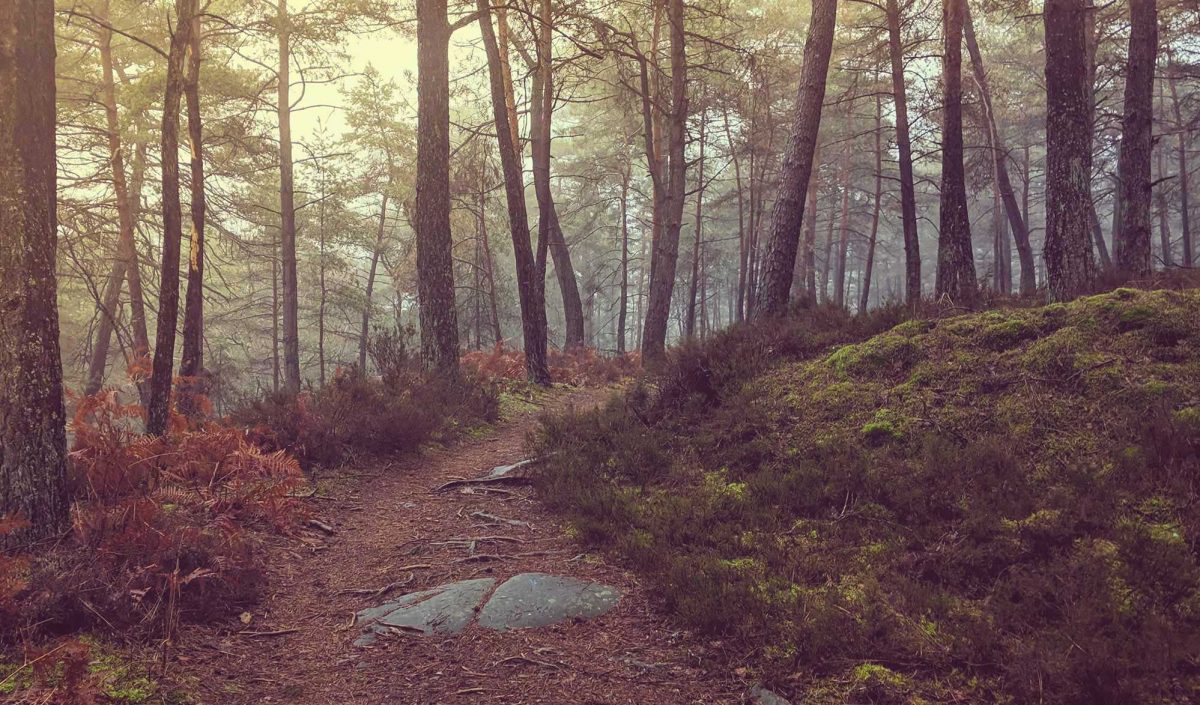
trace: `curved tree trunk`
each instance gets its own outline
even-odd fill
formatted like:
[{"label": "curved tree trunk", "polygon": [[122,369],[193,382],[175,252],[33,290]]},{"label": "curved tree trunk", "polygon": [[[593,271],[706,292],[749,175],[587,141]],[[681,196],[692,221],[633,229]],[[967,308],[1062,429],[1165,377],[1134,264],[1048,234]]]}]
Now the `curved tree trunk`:
[{"label": "curved tree trunk", "polygon": [[935,292],[938,297],[946,296],[955,302],[970,303],[976,295],[976,282],[969,216],[966,195],[962,122],[961,50],[966,0],[943,0],[944,53],[944,97],[942,141],[942,165],[938,264]]},{"label": "curved tree trunk", "polygon": [[875,129],[874,137],[875,149],[875,188],[871,230],[869,236],[861,286],[861,293],[858,310],[859,314],[865,313],[869,305],[871,281],[882,206],[883,179],[882,106],[882,100],[877,95],[876,100]]},{"label": "curved tree trunk", "polygon": [[38,0],[9,0],[0,4],[0,303],[0,432],[0,518],[22,518],[31,523],[27,529],[0,538],[0,544],[14,545],[57,534],[68,522],[66,447],[57,307],[56,254],[57,240],[55,126],[56,116],[54,4]]},{"label": "curved tree trunk", "polygon": [[543,289],[538,282],[538,266],[532,249],[528,224],[521,164],[512,137],[506,104],[499,50],[493,27],[487,0],[477,0],[480,27],[488,62],[494,117],[505,185],[511,233],[517,269],[519,302],[521,308],[527,372],[531,382],[544,385],[550,382],[547,360],[547,328]]},{"label": "curved tree trunk", "polygon": [[299,312],[296,233],[291,125],[290,74],[290,21],[286,0],[278,0],[277,24],[279,63],[277,81],[277,111],[279,135],[281,237],[281,260],[283,369],[284,387],[290,393],[299,393],[301,384],[298,319]]},{"label": "curved tree trunk", "polygon": [[203,368],[204,319],[203,313],[204,299],[205,220],[206,210],[203,135],[199,88],[201,61],[201,20],[198,14],[193,17],[189,44],[187,84],[185,88],[191,161],[191,197],[190,210],[192,225],[189,251],[180,377],[182,378],[180,403],[181,409],[190,414],[194,413],[192,395],[205,392],[200,378]]},{"label": "curved tree trunk", "polygon": [[808,36],[805,44],[803,65],[792,130],[783,161],[777,198],[772,215],[772,227],[768,241],[760,288],[753,307],[754,317],[760,317],[778,314],[786,309],[794,272],[808,188],[817,141],[831,55],[837,5],[837,0],[814,0]]},{"label": "curved tree trunk", "polygon": [[[109,351],[119,305],[122,280],[127,281],[130,301],[133,350],[127,365],[143,367],[150,350],[135,235],[136,211],[141,189],[140,171],[135,163],[133,188],[127,179],[120,135],[112,50],[112,31],[105,25],[98,26],[97,33],[101,67],[101,99],[104,105],[110,166],[119,224],[117,255],[106,289],[84,390],[85,395],[95,394],[102,389]],[[148,387],[144,379],[138,382],[142,404],[148,403]],[[107,1],[98,8],[99,18],[106,24],[109,18]]]},{"label": "curved tree trunk", "polygon": [[381,206],[380,219],[373,248],[366,286],[364,307],[361,318],[358,355],[358,371],[365,373],[367,369],[367,353],[368,349],[370,320],[373,307],[373,295],[378,266],[382,251],[386,229],[387,211],[389,196],[386,189],[381,200]]},{"label": "curved tree trunk", "polygon": [[1130,0],[1131,31],[1124,98],[1125,102],[1118,166],[1123,219],[1120,236],[1114,243],[1116,267],[1127,275],[1144,276],[1152,272],[1151,241],[1151,199],[1152,195],[1151,164],[1153,117],[1153,86],[1158,43],[1158,33],[1156,0]]},{"label": "curved tree trunk", "polygon": [[705,187],[705,156],[707,112],[702,112],[699,133],[699,151],[696,172],[697,185],[694,218],[694,235],[687,307],[685,322],[685,337],[692,338],[695,334],[699,290],[702,269],[701,262],[703,255],[703,206]]},{"label": "curved tree trunk", "polygon": [[907,99],[907,88],[904,75],[903,50],[901,31],[901,13],[897,0],[887,0],[886,8],[895,116],[895,123],[899,162],[903,238],[905,253],[905,290],[906,302],[913,307],[920,301],[922,291],[921,260],[915,197],[915,185]]},{"label": "curved tree trunk", "polygon": [[[541,0],[537,39],[537,65],[531,68],[537,72],[540,78],[531,108],[531,144],[534,183],[539,212],[539,243],[545,243],[553,260],[557,279],[562,299],[565,322],[565,349],[584,347],[585,341],[584,319],[582,303],[570,254],[559,221],[550,180],[551,171],[552,119],[555,100],[554,90],[551,0]],[[510,87],[505,87],[505,106],[508,106]],[[503,62],[500,66],[503,78]]]},{"label": "curved tree trunk", "polygon": [[157,331],[151,380],[150,402],[147,412],[146,430],[151,436],[166,433],[170,415],[170,400],[173,378],[176,335],[179,315],[179,269],[182,238],[182,216],[180,198],[178,143],[180,102],[185,88],[184,64],[197,0],[176,0],[177,24],[171,43],[167,71],[161,138],[163,243]]},{"label": "curved tree trunk", "polygon": [[993,167],[994,177],[1017,249],[1020,266],[1020,294],[1030,296],[1036,289],[1036,265],[1029,237],[1028,227],[1024,220],[1011,183],[1008,168],[1008,153],[998,127],[992,101],[990,86],[975,33],[973,20],[968,0],[962,0],[965,17],[965,39],[972,62],[973,76],[980,93],[984,122],[984,130],[993,153]]},{"label": "curved tree trunk", "polygon": [[1170,62],[1170,74],[1167,81],[1172,100],[1173,116],[1177,133],[1177,168],[1179,176],[1182,240],[1182,255],[1181,262],[1184,267],[1192,267],[1194,263],[1190,211],[1190,176],[1188,172],[1188,144],[1190,140],[1190,124],[1183,119],[1177,83],[1181,71],[1169,54]]},{"label": "curved tree trunk", "polygon": [[676,272],[686,182],[685,133],[688,110],[687,99],[684,0],[667,0],[667,16],[670,27],[671,110],[667,133],[667,149],[665,169],[666,185],[665,197],[659,210],[662,217],[661,231],[658,238],[652,243],[649,296],[643,333],[642,350],[644,356],[652,363],[665,357],[667,331]]},{"label": "curved tree trunk", "polygon": [[1047,97],[1046,228],[1045,258],[1050,298],[1057,301],[1069,300],[1090,290],[1094,279],[1089,213],[1092,205],[1090,185],[1091,158],[1090,91],[1087,84],[1086,0],[1047,0],[1044,13],[1046,52]]}]

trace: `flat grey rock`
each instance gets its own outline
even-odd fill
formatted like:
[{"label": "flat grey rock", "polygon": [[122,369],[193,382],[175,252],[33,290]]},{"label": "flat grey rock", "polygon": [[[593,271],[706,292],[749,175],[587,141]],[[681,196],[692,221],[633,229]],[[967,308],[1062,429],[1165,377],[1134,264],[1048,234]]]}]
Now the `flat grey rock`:
[{"label": "flat grey rock", "polygon": [[429,590],[408,594],[377,607],[365,609],[357,613],[356,625],[364,628],[365,633],[354,643],[358,646],[367,646],[374,642],[376,634],[385,633],[395,628],[425,635],[461,633],[471,622],[479,605],[495,584],[495,580],[490,577],[447,584]]},{"label": "flat grey rock", "polygon": [[499,587],[481,610],[478,620],[479,626],[499,631],[546,626],[574,619],[590,619],[606,613],[617,604],[621,596],[616,588],[592,582],[540,573],[525,573],[514,576]]},{"label": "flat grey rock", "polygon": [[769,690],[757,686],[750,689],[749,693],[755,705],[791,705],[790,701]]},{"label": "flat grey rock", "polygon": [[494,479],[512,476],[516,472],[534,463],[535,459],[526,459],[513,464],[494,467],[485,478]]}]

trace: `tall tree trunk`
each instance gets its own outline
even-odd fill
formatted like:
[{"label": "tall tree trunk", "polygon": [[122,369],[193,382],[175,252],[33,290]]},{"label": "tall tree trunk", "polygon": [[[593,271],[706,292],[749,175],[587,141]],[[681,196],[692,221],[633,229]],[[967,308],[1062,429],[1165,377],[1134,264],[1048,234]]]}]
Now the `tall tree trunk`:
[{"label": "tall tree trunk", "polygon": [[67,466],[57,302],[56,258],[57,236],[56,197],[56,116],[54,4],[38,0],[11,0],[0,4],[0,303],[0,517],[26,519],[31,526],[0,540],[11,547],[27,541],[53,536],[65,527],[68,517]]},{"label": "tall tree trunk", "polygon": [[853,181],[848,170],[842,194],[842,210],[837,249],[834,262],[834,304],[839,308],[845,308],[845,295],[847,280],[847,272],[850,226],[850,195]]},{"label": "tall tree trunk", "polygon": [[1177,85],[1181,72],[1172,57],[1170,63],[1170,72],[1167,81],[1172,100],[1173,116],[1177,133],[1177,164],[1180,194],[1182,249],[1181,263],[1185,267],[1192,267],[1194,263],[1190,211],[1190,177],[1188,171],[1188,145],[1190,141],[1190,125],[1183,117],[1180,98]]},{"label": "tall tree trunk", "polygon": [[176,333],[179,310],[179,265],[182,236],[182,216],[180,198],[178,143],[180,102],[185,86],[184,66],[197,0],[176,0],[177,24],[171,43],[168,61],[161,136],[163,244],[158,318],[151,384],[150,402],[147,412],[146,431],[152,435],[161,435],[166,432],[170,416],[170,400],[173,378]]},{"label": "tall tree trunk", "polygon": [[972,302],[976,292],[976,281],[970,225],[966,194],[962,121],[961,51],[966,0],[943,0],[944,54],[944,109],[942,137],[942,166],[938,263],[935,292],[938,297],[946,296],[957,302]]},{"label": "tall tree trunk", "polygon": [[292,394],[300,392],[301,378],[299,356],[297,247],[294,196],[294,183],[291,128],[290,67],[291,54],[290,43],[291,27],[286,0],[278,0],[277,13],[277,26],[279,62],[277,80],[277,108],[279,143],[280,183],[282,307],[283,371],[285,389]]},{"label": "tall tree trunk", "polygon": [[748,282],[747,270],[748,264],[747,233],[746,235],[742,177],[740,161],[737,149],[733,141],[728,109],[723,110],[724,127],[730,156],[734,169],[738,219],[738,243],[739,251],[736,308],[736,320],[740,323],[744,318],[746,307],[746,290]]},{"label": "tall tree trunk", "polygon": [[665,358],[667,330],[676,271],[686,181],[685,134],[688,110],[687,99],[684,0],[666,0],[666,12],[670,29],[671,111],[667,134],[667,149],[665,170],[666,190],[661,208],[662,226],[660,236],[652,243],[649,298],[643,329],[642,353],[652,363]]},{"label": "tall tree trunk", "polygon": [[973,76],[979,91],[985,123],[984,128],[992,151],[994,176],[1017,248],[1020,265],[1020,291],[1022,295],[1031,295],[1036,289],[1036,264],[1029,238],[1029,231],[1015,196],[1008,170],[1008,155],[1004,140],[999,131],[993,106],[989,81],[977,40],[968,0],[961,0],[965,17],[965,39],[972,62]]},{"label": "tall tree trunk", "polygon": [[1050,298],[1057,301],[1069,300],[1090,290],[1094,280],[1094,265],[1089,234],[1091,151],[1091,134],[1087,60],[1086,14],[1089,10],[1085,0],[1047,0],[1044,13],[1047,93],[1046,222],[1045,260]]},{"label": "tall tree trunk", "polygon": [[[1086,85],[1088,93],[1088,102],[1089,114],[1088,119],[1090,142],[1089,150],[1094,150],[1094,144],[1096,124],[1096,58],[1099,41],[1097,30],[1097,9],[1093,7],[1086,14],[1085,23],[1087,58],[1087,72]],[[1112,262],[1100,222],[1096,206],[1096,200],[1093,192],[1090,217],[1092,232],[1101,267],[1106,270],[1111,268]],[[1089,188],[1095,181],[1095,172],[1089,176]]]},{"label": "tall tree trunk", "polygon": [[806,298],[811,301],[816,302],[816,270],[815,249],[817,228],[820,179],[819,175],[820,167],[819,151],[820,147],[819,142],[814,149],[814,156],[813,169],[809,180],[806,211],[803,217],[804,231],[801,255],[803,262],[804,277],[801,283],[805,291]]},{"label": "tall tree trunk", "polygon": [[[828,220],[821,267],[820,302],[825,303],[830,303],[830,285],[832,266],[833,246],[835,229],[841,221],[841,217],[836,216],[832,211]],[[848,152],[844,152],[841,162],[839,186],[835,187],[833,203],[835,207],[838,202],[837,197],[838,193],[846,194],[848,188],[849,178],[849,167]]]},{"label": "tall tree trunk", "polygon": [[190,415],[197,412],[193,395],[206,392],[200,379],[203,367],[204,321],[203,307],[204,303],[205,218],[206,214],[203,132],[200,101],[201,35],[201,17],[196,12],[193,16],[189,42],[187,78],[185,87],[190,153],[191,198],[190,211],[192,225],[188,257],[188,272],[186,290],[180,375],[182,379],[179,402],[181,409]]},{"label": "tall tree trunk", "polygon": [[1157,150],[1157,168],[1159,185],[1154,194],[1155,203],[1159,224],[1161,260],[1164,267],[1169,268],[1174,266],[1172,238],[1170,226],[1170,212],[1164,180],[1167,176],[1166,155],[1167,144],[1161,141]]},{"label": "tall tree trunk", "polygon": [[876,99],[875,128],[874,134],[875,150],[875,187],[871,229],[867,245],[867,249],[861,284],[861,295],[859,303],[859,314],[865,313],[868,308],[873,267],[882,206],[883,183],[882,100],[877,94]]},{"label": "tall tree trunk", "polygon": [[453,376],[457,376],[459,347],[450,219],[449,60],[448,56],[451,31],[448,21],[446,0],[417,0],[418,72],[418,107],[416,209],[414,220],[416,235],[419,313],[423,359],[428,367]]},{"label": "tall tree trunk", "polygon": [[[492,330],[494,347],[498,349],[503,346],[503,336],[498,309],[498,295],[496,287],[494,272],[494,263],[490,246],[490,236],[486,217],[487,209],[487,190],[484,183],[481,183],[478,206],[479,214],[479,229],[481,240],[485,279],[488,288],[490,323]],[[483,175],[486,179],[486,170]]]},{"label": "tall tree trunk", "polygon": [[[128,282],[130,301],[133,352],[127,362],[129,366],[144,366],[149,352],[149,343],[135,236],[135,199],[139,197],[140,185],[131,191],[126,177],[117,107],[112,49],[112,32],[108,27],[109,9],[106,1],[98,9],[99,18],[103,23],[97,30],[99,52],[101,60],[101,96],[105,111],[107,140],[110,165],[119,224],[117,255],[106,288],[84,390],[85,395],[93,395],[100,391],[103,384],[111,340],[120,300],[120,289],[123,280]],[[143,380],[138,386],[144,405],[148,400],[148,387]]]},{"label": "tall tree trunk", "polygon": [[379,260],[381,256],[386,232],[387,210],[389,199],[389,195],[386,190],[382,195],[380,217],[366,284],[364,309],[362,313],[359,338],[358,365],[360,371],[365,372],[367,368],[367,353],[369,338],[369,329],[371,313],[373,308],[373,295]]},{"label": "tall tree trunk", "polygon": [[272,392],[278,394],[281,387],[281,358],[279,316],[280,311],[278,242],[272,243],[271,254],[272,280],[272,310],[271,314],[272,326]]},{"label": "tall tree trunk", "polygon": [[849,148],[844,159],[843,170],[842,197],[838,231],[838,250],[835,254],[829,251],[833,242],[832,233],[827,242],[826,261],[826,280],[830,279],[828,273],[831,268],[834,272],[833,282],[833,303],[840,308],[844,306],[844,297],[846,254],[848,242],[850,206],[850,194],[852,182],[849,153]]},{"label": "tall tree trunk", "polygon": [[[318,332],[318,379],[319,387],[323,388],[326,383],[326,316],[328,304],[328,284],[327,277],[328,253],[326,231],[325,204],[327,195],[325,186],[324,169],[321,168],[319,179],[320,185],[317,224],[318,246],[318,280],[319,287],[317,328]],[[359,365],[359,371],[365,373],[365,366]]]},{"label": "tall tree trunk", "polygon": [[1123,218],[1120,238],[1114,242],[1116,267],[1127,275],[1144,276],[1152,272],[1151,243],[1151,164],[1153,117],[1153,96],[1154,74],[1158,45],[1157,0],[1130,0],[1131,30],[1124,97],[1125,101],[1118,166]]},{"label": "tall tree trunk", "polygon": [[907,101],[907,86],[904,75],[904,65],[901,29],[901,11],[897,0],[887,0],[886,8],[897,142],[900,176],[902,224],[905,254],[905,296],[909,306],[914,306],[920,301],[922,290],[921,260],[916,208],[913,162]]},{"label": "tall tree trunk", "polygon": [[488,62],[494,117],[504,179],[510,226],[517,271],[519,301],[521,309],[527,373],[531,382],[544,385],[550,383],[547,355],[547,326],[543,289],[538,280],[538,268],[530,241],[521,164],[511,137],[511,131],[505,128],[509,124],[498,48],[487,0],[477,0],[480,27]]},{"label": "tall tree trunk", "polygon": [[629,273],[629,241],[628,218],[628,202],[631,173],[631,164],[626,160],[622,174],[620,205],[621,269],[620,291],[617,324],[616,345],[618,355],[624,355],[626,351],[627,317],[628,307]]},{"label": "tall tree trunk", "polygon": [[[540,0],[540,13],[537,36],[537,65],[531,68],[539,75],[538,86],[531,107],[531,143],[534,183],[539,212],[539,244],[544,242],[553,260],[563,304],[565,323],[565,349],[583,347],[585,338],[583,309],[574,269],[556,209],[550,180],[551,172],[552,118],[555,100],[553,67],[552,16],[551,0]],[[507,106],[508,95],[506,91],[504,98]],[[500,65],[502,77],[504,68]]]},{"label": "tall tree trunk", "polygon": [[803,64],[792,129],[783,161],[778,192],[772,215],[772,228],[769,236],[758,296],[754,304],[754,316],[760,317],[778,314],[786,309],[794,272],[807,192],[819,130],[836,18],[837,0],[814,0],[808,36],[805,44]]},{"label": "tall tree trunk", "polygon": [[696,328],[697,302],[700,286],[701,262],[703,254],[703,223],[702,219],[704,194],[706,185],[705,178],[705,159],[707,112],[702,110],[699,133],[699,151],[696,169],[697,183],[694,217],[694,234],[687,311],[685,322],[685,334],[688,339],[694,337]]}]

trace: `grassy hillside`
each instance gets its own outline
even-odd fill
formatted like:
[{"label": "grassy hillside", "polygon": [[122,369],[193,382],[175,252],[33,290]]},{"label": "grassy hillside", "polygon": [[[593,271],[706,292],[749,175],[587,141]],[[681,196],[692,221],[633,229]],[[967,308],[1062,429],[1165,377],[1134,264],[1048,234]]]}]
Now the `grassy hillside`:
[{"label": "grassy hillside", "polygon": [[1200,493],[1200,293],[1121,290],[1063,305],[903,323],[882,334],[865,337],[880,321],[847,321],[822,310],[767,329],[746,328],[679,352],[664,378],[590,415],[547,423],[539,443],[554,454],[540,480],[545,499],[569,516],[582,538],[618,555],[657,584],[669,608],[692,626],[737,640],[769,683],[805,696],[804,702],[938,702],[1183,703],[1200,699]]}]

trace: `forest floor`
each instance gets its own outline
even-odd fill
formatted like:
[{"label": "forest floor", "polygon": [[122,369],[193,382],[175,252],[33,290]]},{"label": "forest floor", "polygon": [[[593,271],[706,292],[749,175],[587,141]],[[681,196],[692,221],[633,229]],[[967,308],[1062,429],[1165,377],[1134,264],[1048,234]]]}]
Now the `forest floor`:
[{"label": "forest floor", "polygon": [[[526,435],[536,426],[538,414],[596,405],[609,393],[603,390],[554,391],[537,406],[525,406],[483,433],[469,434],[448,446],[405,458],[346,467],[318,481],[318,495],[310,500],[315,517],[335,529],[329,537],[310,536],[273,547],[269,552],[268,591],[249,621],[183,630],[170,679],[195,702],[208,704],[291,703],[306,705],[477,703],[612,705],[650,703],[657,705],[742,702],[748,684],[736,676],[739,654],[726,653],[722,642],[701,639],[672,625],[655,607],[654,597],[629,573],[584,550],[524,486],[495,491],[432,493],[433,489],[450,480],[481,475],[493,467],[521,461]],[[618,587],[624,595],[614,610],[593,620],[498,633],[473,625],[460,635],[448,636],[384,635],[370,648],[352,646],[361,629],[352,625],[355,612],[403,594],[469,578],[491,577],[501,581],[519,573],[535,571],[580,578]],[[466,547],[450,540],[499,535],[508,538]],[[402,582],[385,594],[366,591]]]}]

